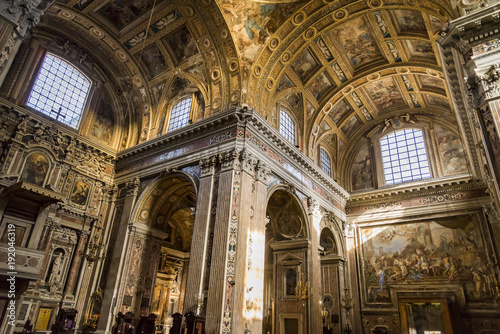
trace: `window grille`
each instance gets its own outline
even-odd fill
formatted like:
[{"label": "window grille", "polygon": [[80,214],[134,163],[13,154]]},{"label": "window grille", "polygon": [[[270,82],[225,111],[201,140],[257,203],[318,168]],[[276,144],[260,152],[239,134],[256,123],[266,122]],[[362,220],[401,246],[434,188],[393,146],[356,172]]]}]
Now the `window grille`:
[{"label": "window grille", "polygon": [[172,107],[169,124],[168,130],[169,132],[180,128],[184,126],[188,125],[191,107],[192,102],[192,98],[185,98],[177,103]]},{"label": "window grille", "polygon": [[82,72],[66,61],[52,54],[46,54],[44,60],[33,87],[27,102],[27,106],[31,107],[40,112],[53,118],[58,121],[71,127],[77,129],[89,94],[91,83]]},{"label": "window grille", "polygon": [[280,114],[280,133],[289,141],[293,144],[295,144],[295,123],[287,112],[281,109]]},{"label": "window grille", "polygon": [[380,140],[385,180],[386,185],[394,184],[413,181],[432,177],[431,176],[424,139],[422,131],[417,129],[407,129],[395,132],[384,137]]},{"label": "window grille", "polygon": [[322,170],[330,176],[331,176],[331,161],[329,156],[325,150],[321,148],[320,151],[320,163]]}]

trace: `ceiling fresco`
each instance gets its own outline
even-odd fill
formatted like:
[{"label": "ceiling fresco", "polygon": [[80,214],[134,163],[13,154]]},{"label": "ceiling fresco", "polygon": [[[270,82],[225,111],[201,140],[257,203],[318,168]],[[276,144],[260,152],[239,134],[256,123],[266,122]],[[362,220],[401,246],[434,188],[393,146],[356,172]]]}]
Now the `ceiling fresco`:
[{"label": "ceiling fresco", "polygon": [[[118,92],[131,92],[127,108],[135,111],[140,135],[139,142],[159,136],[164,129],[156,128],[168,105],[178,92],[196,89],[203,108],[197,112],[197,121],[234,105],[247,104],[263,115],[272,125],[277,126],[280,106],[286,106],[299,122],[299,143],[302,151],[314,159],[320,144],[331,146],[330,150],[340,156],[336,164],[342,164],[341,153],[347,153],[354,142],[364,133],[383,124],[384,119],[406,113],[451,115],[452,111],[447,94],[436,43],[440,29],[454,15],[449,3],[440,1],[386,0],[350,1],[312,0],[263,0],[255,1],[233,0],[119,0],[59,0],[48,10],[41,23],[41,29],[61,30],[61,38],[70,38],[69,31],[78,31],[81,44],[86,45],[94,58],[109,61],[105,66],[115,78]],[[334,143],[325,139],[335,135]]]}]

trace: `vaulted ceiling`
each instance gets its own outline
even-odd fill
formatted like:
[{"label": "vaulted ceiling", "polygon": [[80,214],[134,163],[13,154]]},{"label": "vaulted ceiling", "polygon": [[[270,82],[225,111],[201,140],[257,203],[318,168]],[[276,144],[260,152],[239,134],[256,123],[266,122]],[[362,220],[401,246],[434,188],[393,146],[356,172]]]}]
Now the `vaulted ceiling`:
[{"label": "vaulted ceiling", "polygon": [[131,98],[128,107],[136,113],[132,118],[137,122],[140,140],[154,138],[156,121],[176,91],[195,86],[204,98],[204,118],[233,105],[248,104],[264,116],[271,124],[278,126],[279,108],[283,107],[292,113],[299,127],[301,149],[314,159],[319,144],[328,147],[338,164],[342,152],[361,135],[384,123],[384,119],[403,114],[453,118],[436,43],[440,28],[455,15],[449,1],[381,0],[360,1],[304,0],[259,1],[241,0],[65,0],[57,1],[47,12],[39,28],[75,41],[93,57],[112,79],[117,95],[128,93]]}]

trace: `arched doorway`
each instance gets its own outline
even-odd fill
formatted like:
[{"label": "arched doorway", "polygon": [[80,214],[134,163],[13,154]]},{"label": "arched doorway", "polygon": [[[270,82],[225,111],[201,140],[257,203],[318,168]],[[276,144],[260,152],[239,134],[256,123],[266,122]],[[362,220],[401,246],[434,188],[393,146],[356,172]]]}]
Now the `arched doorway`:
[{"label": "arched doorway", "polygon": [[156,182],[141,196],[134,225],[138,230],[145,231],[156,246],[150,249],[150,253],[143,253],[143,258],[140,265],[135,262],[132,255],[129,270],[129,278],[134,267],[141,267],[144,279],[142,295],[139,312],[142,317],[151,313],[156,314],[156,323],[157,329],[163,328],[163,333],[168,333],[173,321],[172,315],[176,313],[182,313],[183,307],[192,237],[195,218],[196,198],[196,186],[191,178],[182,173],[177,173]]},{"label": "arched doorway", "polygon": [[309,261],[310,254],[309,249],[307,217],[302,205],[296,196],[283,189],[277,188],[269,198],[266,212],[267,216],[265,239],[265,256],[263,334],[280,334],[284,333],[291,334],[304,334],[308,332],[310,287],[309,280],[310,274]]}]

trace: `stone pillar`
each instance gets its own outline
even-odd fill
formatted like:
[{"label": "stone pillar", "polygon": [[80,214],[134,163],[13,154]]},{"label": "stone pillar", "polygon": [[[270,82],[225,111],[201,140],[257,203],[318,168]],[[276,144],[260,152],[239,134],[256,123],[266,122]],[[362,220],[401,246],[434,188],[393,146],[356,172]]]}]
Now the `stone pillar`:
[{"label": "stone pillar", "polygon": [[214,334],[223,332],[231,332],[232,313],[237,310],[232,310],[233,293],[235,282],[236,247],[238,228],[238,206],[240,194],[240,187],[241,173],[238,168],[238,153],[234,150],[222,153],[218,156],[221,164],[217,204],[217,213],[215,221],[209,285],[206,318],[206,334]]},{"label": "stone pillar", "polygon": [[79,234],[79,238],[72,264],[70,269],[69,274],[66,285],[65,295],[73,295],[73,291],[76,283],[76,279],[80,268],[81,261],[85,246],[85,241],[87,240],[88,232],[86,231],[81,231]]},{"label": "stone pillar", "polygon": [[111,263],[108,278],[105,287],[100,317],[98,323],[98,332],[109,331],[113,323],[114,317],[113,317],[118,290],[121,283],[121,273],[128,241],[128,223],[137,198],[140,181],[137,177],[125,183],[123,191],[127,192],[124,199],[123,209],[118,222],[119,227],[115,236],[111,236],[115,238],[115,245],[112,254],[108,254],[111,258]]},{"label": "stone pillar", "polygon": [[20,45],[29,33],[31,29],[39,23],[40,18],[44,12],[55,0],[12,0],[8,1],[0,1],[0,86],[1,86],[16,54]]},{"label": "stone pillar", "polygon": [[310,235],[310,242],[309,256],[310,260],[308,264],[308,274],[311,287],[309,303],[310,311],[310,327],[311,333],[319,333],[322,331],[321,314],[320,304],[321,296],[321,266],[319,250],[320,228],[321,216],[319,210],[319,206],[313,198],[309,197],[307,201],[308,207],[308,212]]},{"label": "stone pillar", "polygon": [[[356,273],[356,261],[355,228],[352,223],[347,223],[344,231],[346,239],[346,243],[348,264],[345,269],[344,276],[347,282],[346,287],[348,290],[341,291],[340,294],[344,296],[344,301],[350,298],[352,299],[352,308],[347,311],[345,307],[349,303],[344,303],[344,318],[345,316],[344,328],[349,321],[353,329],[353,333],[362,333],[361,306],[356,301],[360,300],[358,285],[358,279]],[[349,296],[344,295],[347,291],[351,295]]]},{"label": "stone pillar", "polygon": [[196,314],[200,313],[203,289],[203,280],[206,268],[206,262],[205,262],[207,250],[210,215],[210,210],[212,201],[216,156],[200,161],[201,174],[199,189],[197,196],[196,212],[191,247],[189,266],[183,306],[184,312],[192,311]]},{"label": "stone pillar", "polygon": [[249,287],[252,290],[246,292],[246,301],[250,301],[251,305],[246,305],[247,309],[246,320],[248,324],[247,329],[252,333],[261,333],[263,324],[264,312],[263,308],[264,304],[263,298],[264,294],[265,241],[266,212],[267,202],[267,190],[268,176],[270,171],[265,164],[259,161],[256,166],[254,187],[253,190],[253,207],[251,211],[253,218],[252,224],[249,231],[250,236],[249,241],[251,241],[249,249],[251,250],[250,261],[247,265],[248,269],[247,277],[250,277],[253,281]]}]

